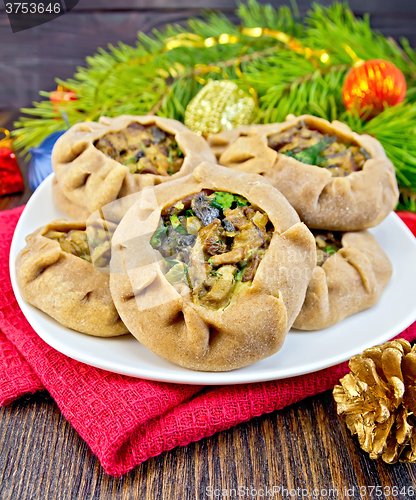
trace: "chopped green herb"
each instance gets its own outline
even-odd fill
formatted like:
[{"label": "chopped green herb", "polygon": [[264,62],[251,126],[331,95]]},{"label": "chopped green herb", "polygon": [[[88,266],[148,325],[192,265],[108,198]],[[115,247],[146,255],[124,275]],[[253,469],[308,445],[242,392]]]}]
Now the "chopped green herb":
[{"label": "chopped green herb", "polygon": [[168,231],[167,227],[163,222],[163,224],[159,226],[153,235],[150,242],[151,246],[154,248],[159,245],[162,239],[167,235],[167,231]]},{"label": "chopped green herb", "polygon": [[186,212],[186,217],[195,217],[195,215],[192,209],[187,209]]},{"label": "chopped green herb", "polygon": [[325,247],[324,250],[325,253],[334,254],[338,251],[338,250],[339,249],[334,246],[329,245]]},{"label": "chopped green herb", "polygon": [[173,267],[174,266],[181,263],[180,261],[167,258],[165,258],[165,260],[169,265]]},{"label": "chopped green herb", "polygon": [[123,161],[123,165],[128,165],[130,163],[137,163],[135,157],[132,157],[130,158],[124,162]]},{"label": "chopped green herb", "polygon": [[322,163],[326,160],[319,154],[322,152],[335,142],[337,138],[336,136],[331,136],[325,135],[323,139],[316,144],[298,153],[293,153],[292,151],[288,151],[283,153],[287,156],[292,157],[301,162],[306,164],[313,165],[322,166]]},{"label": "chopped green herb", "polygon": [[179,158],[183,158],[184,156],[183,152],[182,152],[177,143],[176,144],[176,148],[177,154]]},{"label": "chopped green herb", "polygon": [[94,248],[99,246],[101,243],[96,240],[92,235],[91,237],[88,233],[88,239],[93,243],[94,247]]},{"label": "chopped green herb", "polygon": [[210,270],[209,274],[214,276],[218,278],[218,277],[222,277],[222,274],[217,271],[216,272],[213,268],[212,270]]},{"label": "chopped green herb", "polygon": [[181,224],[177,215],[175,214],[171,215],[170,214],[170,219],[172,226],[176,232],[177,232],[181,234],[188,234],[186,230]]},{"label": "chopped green herb", "polygon": [[248,205],[249,203],[244,197],[225,192],[215,192],[215,197],[211,201],[211,205],[224,211],[225,210],[231,208],[233,203],[236,202],[239,207]]},{"label": "chopped green herb", "polygon": [[236,202],[238,207],[241,207],[249,205],[249,201],[245,198],[242,196],[238,195],[234,195],[235,199]]},{"label": "chopped green herb", "polygon": [[223,275],[214,269],[214,265],[212,261],[212,258],[209,258],[208,261],[212,268],[209,272],[209,274],[214,276],[217,277],[217,278],[222,276]]},{"label": "chopped green herb", "polygon": [[171,215],[170,214],[170,218],[172,226],[176,229],[176,227],[180,226],[180,222],[178,216],[175,214]]},{"label": "chopped green herb", "polygon": [[169,152],[168,160],[167,160],[170,165],[172,165],[174,161],[173,155],[173,151],[172,148]]},{"label": "chopped green herb", "polygon": [[219,209],[224,211],[228,208],[231,208],[232,204],[234,201],[234,197],[232,194],[224,192],[214,192],[215,196],[211,201],[211,206],[212,206]]},{"label": "chopped green herb", "polygon": [[248,265],[244,265],[241,269],[240,268],[236,274],[234,275],[235,281],[240,281],[242,279],[245,269],[247,266]]}]

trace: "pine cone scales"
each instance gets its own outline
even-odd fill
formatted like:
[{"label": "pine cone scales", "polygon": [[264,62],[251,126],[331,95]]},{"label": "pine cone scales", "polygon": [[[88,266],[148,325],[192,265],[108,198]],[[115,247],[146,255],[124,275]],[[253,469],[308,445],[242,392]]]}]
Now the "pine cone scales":
[{"label": "pine cone scales", "polygon": [[397,461],[416,462],[416,346],[412,347],[406,340],[399,339],[366,350],[360,355],[354,356],[349,363],[351,371],[340,380],[341,385],[335,386],[333,393],[339,415],[345,415],[348,429],[357,436],[362,449],[370,454],[370,458],[380,458],[387,463],[393,463]]}]

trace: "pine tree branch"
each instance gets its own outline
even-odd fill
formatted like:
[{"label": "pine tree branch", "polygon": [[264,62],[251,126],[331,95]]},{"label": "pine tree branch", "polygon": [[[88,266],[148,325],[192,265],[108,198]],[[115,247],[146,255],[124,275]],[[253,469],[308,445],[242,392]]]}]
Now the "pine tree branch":
[{"label": "pine tree branch", "polygon": [[[248,0],[247,4],[240,4],[237,12],[242,27],[277,30],[297,39],[302,47],[307,47],[312,53],[327,52],[329,59],[325,66],[269,36],[249,37],[222,14],[210,13],[203,19],[190,19],[186,26],[169,25],[162,31],[154,31],[151,36],[139,34],[137,45],[133,47],[122,44],[107,50],[99,49],[95,55],[86,59],[86,67],[79,68],[73,78],[56,82],[76,93],[77,99],[63,104],[51,103],[47,92],[40,93],[43,100],[22,111],[23,116],[15,123],[16,129],[13,133],[15,148],[24,150],[37,145],[52,132],[67,128],[61,114],[65,112],[71,125],[88,119],[97,120],[101,115],[116,116],[123,114],[153,114],[183,120],[186,106],[201,88],[198,77],[217,79],[227,77],[245,89],[252,87],[258,93],[261,112],[260,121],[265,123],[285,120],[286,114],[313,114],[331,120],[338,119],[345,122],[358,133],[366,132],[378,138],[395,166],[399,183],[404,190],[401,195],[401,203],[416,210],[416,202],[413,195],[416,191],[416,53],[403,38],[401,45],[371,29],[368,15],[357,20],[347,6],[338,3],[325,7],[315,4],[305,20],[300,20],[287,6],[276,10],[269,5],[262,5],[253,0]],[[366,123],[358,115],[345,110],[342,99],[342,85],[346,74],[354,62],[354,57],[364,59],[386,59],[395,64],[404,74],[408,83],[407,103],[388,109]],[[167,41],[184,38],[203,41],[211,37],[217,38],[224,33],[234,36],[236,43],[218,43],[206,48],[201,42],[194,47],[180,46],[172,50],[166,50]]]}]

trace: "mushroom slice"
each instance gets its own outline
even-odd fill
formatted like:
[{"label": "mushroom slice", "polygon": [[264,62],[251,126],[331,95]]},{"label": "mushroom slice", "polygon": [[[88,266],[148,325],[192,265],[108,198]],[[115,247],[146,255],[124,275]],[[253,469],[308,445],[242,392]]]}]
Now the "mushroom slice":
[{"label": "mushroom slice", "polygon": [[225,307],[229,303],[231,294],[234,287],[235,281],[234,276],[237,271],[237,267],[232,265],[224,265],[215,274],[216,279],[210,291],[203,296],[200,300],[206,306],[217,308]]}]

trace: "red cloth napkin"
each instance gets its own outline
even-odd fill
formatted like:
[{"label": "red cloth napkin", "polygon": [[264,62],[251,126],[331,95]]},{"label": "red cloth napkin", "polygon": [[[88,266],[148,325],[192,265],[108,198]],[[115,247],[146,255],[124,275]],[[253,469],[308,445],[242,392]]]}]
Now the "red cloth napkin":
[{"label": "red cloth napkin", "polygon": [[403,212],[405,211],[401,212],[396,212],[402,220],[405,223],[415,236],[416,236],[416,213],[408,212]]},{"label": "red cloth napkin", "polygon": [[[10,283],[8,260],[10,245],[14,229],[22,210],[18,209],[0,213],[0,402],[3,406],[24,394],[31,393],[46,388],[54,399],[62,412],[96,455],[107,473],[118,477],[147,459],[178,446],[187,444],[226,429],[259,415],[273,411],[332,388],[348,371],[348,362],[317,372],[288,379],[262,383],[215,387],[204,387],[153,382],[114,374],[84,364],[69,358],[50,347],[33,331],[17,305]],[[416,339],[416,322],[399,336],[410,341]]]}]

